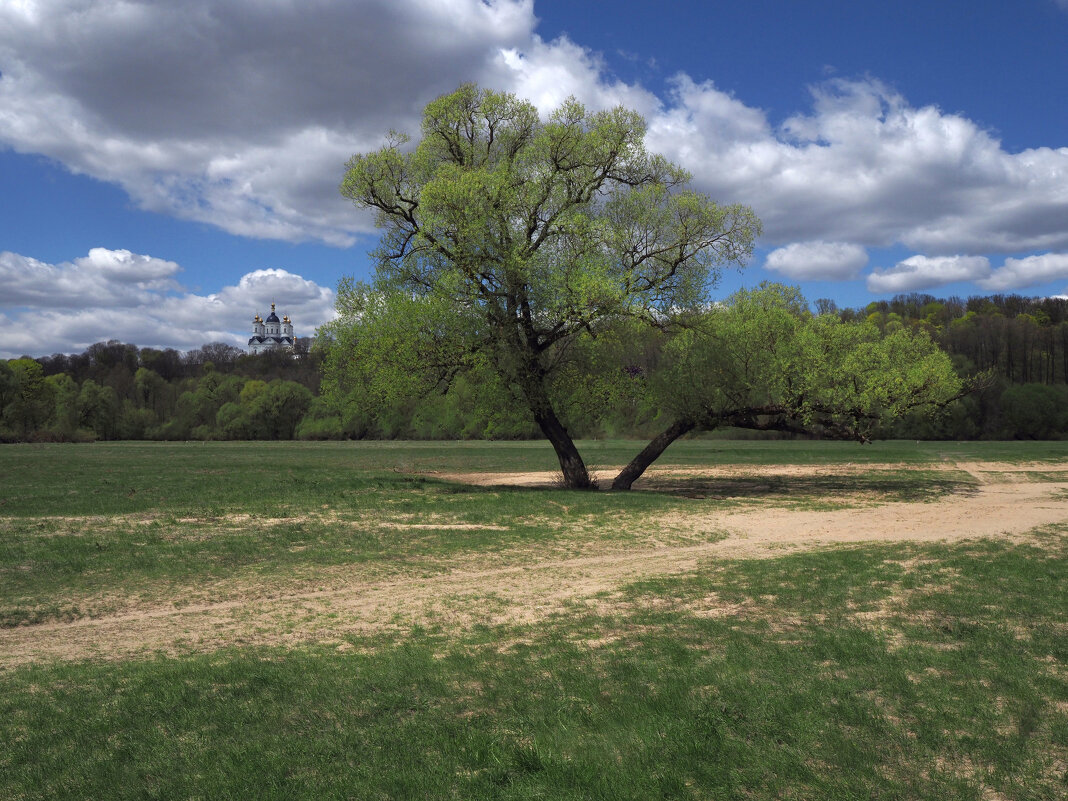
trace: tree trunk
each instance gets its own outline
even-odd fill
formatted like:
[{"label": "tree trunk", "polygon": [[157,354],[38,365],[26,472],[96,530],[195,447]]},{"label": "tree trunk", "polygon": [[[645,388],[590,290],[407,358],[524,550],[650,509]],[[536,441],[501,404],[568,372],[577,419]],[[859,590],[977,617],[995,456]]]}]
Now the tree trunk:
[{"label": "tree trunk", "polygon": [[532,358],[527,365],[527,369],[514,377],[521,389],[536,423],[554,448],[558,458],[566,487],[570,489],[596,489],[596,483],[591,480],[585,464],[572,438],[558,417],[546,390],[544,372]]},{"label": "tree trunk", "polygon": [[632,485],[672,442],[694,428],[695,424],[691,421],[681,419],[676,421],[652,440],[615,478],[612,485],[612,490],[630,490]]},{"label": "tree trunk", "polygon": [[549,407],[538,411],[534,411],[535,420],[543,433],[553,446],[558,458],[566,487],[570,489],[596,489],[596,483],[591,480],[585,464],[570,435],[557,417],[553,409]]}]

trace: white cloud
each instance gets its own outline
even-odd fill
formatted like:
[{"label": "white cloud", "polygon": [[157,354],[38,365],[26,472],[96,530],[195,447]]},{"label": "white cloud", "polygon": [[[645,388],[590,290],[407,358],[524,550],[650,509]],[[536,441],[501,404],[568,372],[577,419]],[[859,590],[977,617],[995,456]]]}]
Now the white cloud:
[{"label": "white cloud", "polygon": [[179,288],[172,277],[181,269],[173,262],[131,253],[127,250],[110,250],[103,248],[92,248],[88,255],[67,263],[53,265],[6,251],[0,253],[0,287],[3,307],[42,306],[53,308],[71,308],[88,305],[97,305],[112,308],[135,306],[150,302],[159,291]]},{"label": "white cloud", "polygon": [[793,243],[785,247],[777,249],[768,254],[764,267],[794,280],[849,280],[855,278],[868,261],[867,253],[863,247],[851,243],[815,241],[811,242]]},{"label": "white cloud", "polygon": [[481,79],[491,87],[503,88],[529,100],[545,114],[554,109],[572,95],[593,108],[605,108],[621,104],[647,115],[655,114],[661,103],[656,96],[638,86],[632,86],[619,81],[607,82],[602,79],[604,65],[599,56],[563,37],[548,44],[533,34],[523,48],[502,48],[490,64],[490,69]]},{"label": "white cloud", "polygon": [[90,249],[88,256],[77,259],[74,263],[88,273],[97,272],[112,280],[135,285],[141,288],[172,288],[175,284],[169,279],[181,270],[177,263],[139,254],[135,254],[126,249],[114,250],[99,247]]},{"label": "white cloud", "polygon": [[715,198],[751,204],[765,223],[766,242],[787,242],[819,239],[873,246],[900,244],[933,253],[1014,251],[1057,248],[1068,244],[1068,149],[1037,148],[1012,155],[973,121],[929,107],[916,108],[877,80],[833,80],[814,88],[812,112],[793,116],[774,131],[763,114],[707,83],[698,86],[683,75],[676,82],[670,108],[655,118],[650,137],[653,146],[692,169],[697,184]]},{"label": "white cloud", "polygon": [[126,251],[95,248],[85,257],[54,265],[10,252],[0,252],[0,315],[5,331],[0,358],[79,351],[95,342],[116,339],[145,347],[170,347],[185,351],[216,340],[243,347],[247,344],[253,314],[266,312],[271,302],[278,302],[278,312],[291,315],[298,336],[313,336],[316,328],[333,317],[333,291],[283,269],[260,269],[244,274],[237,283],[205,296],[183,289],[173,278],[181,269],[176,263]]},{"label": "white cloud", "polygon": [[989,259],[981,256],[954,256],[932,257],[917,255],[906,259],[886,270],[875,270],[868,276],[867,286],[870,291],[877,293],[906,292],[936,287],[955,282],[972,281],[986,277],[991,273]]},{"label": "white cloud", "polygon": [[811,106],[774,127],[766,112],[714,84],[679,74],[663,99],[642,87],[610,78],[600,55],[563,37],[548,43],[537,36],[533,0],[321,0],[315,3],[265,3],[260,0],[190,0],[181,4],[104,0],[44,0],[0,6],[0,145],[57,159],[73,170],[119,184],[145,209],[212,224],[244,236],[349,244],[373,226],[370,215],[357,213],[336,191],[348,156],[377,146],[390,127],[417,133],[420,110],[429,99],[467,80],[520,93],[547,111],[570,93],[598,108],[623,103],[648,116],[650,145],[692,170],[696,186],[719,200],[751,204],[764,222],[766,245],[827,241],[874,248],[899,243],[928,254],[1009,253],[1068,250],[1068,148],[1039,147],[1012,154],[976,122],[933,106],[916,107],[877,79],[831,80],[813,88]]},{"label": "white cloud", "polygon": [[121,185],[144,208],[217,225],[233,233],[290,240],[313,239],[348,245],[355,231],[370,229],[370,216],[359,217],[337,193],[344,162],[355,152],[375,147],[390,128],[415,129],[424,102],[466,80],[486,75],[502,48],[529,45],[534,24],[532,0],[408,0],[326,0],[316,3],[265,3],[260,0],[191,0],[179,4],[101,0],[42,0],[26,8],[0,3],[0,140],[21,152],[45,154],[80,172]]},{"label": "white cloud", "polygon": [[979,286],[987,290],[996,291],[1015,290],[1049,281],[1068,277],[1068,254],[1048,253],[1019,259],[1013,258],[1006,259],[1003,266],[995,271],[987,278],[978,281]]}]

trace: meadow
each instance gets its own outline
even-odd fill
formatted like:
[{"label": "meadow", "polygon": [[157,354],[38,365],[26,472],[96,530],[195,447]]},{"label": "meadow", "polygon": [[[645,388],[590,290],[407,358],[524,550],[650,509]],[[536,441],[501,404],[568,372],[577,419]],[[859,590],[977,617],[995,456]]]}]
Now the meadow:
[{"label": "meadow", "polygon": [[[696,439],[677,442],[632,493],[564,491],[553,484],[554,455],[546,443],[302,442],[13,445],[0,449],[0,798],[556,799],[741,798],[1057,799],[1068,791],[1068,443],[748,442]],[[581,442],[593,469],[625,463],[635,442]]]}]

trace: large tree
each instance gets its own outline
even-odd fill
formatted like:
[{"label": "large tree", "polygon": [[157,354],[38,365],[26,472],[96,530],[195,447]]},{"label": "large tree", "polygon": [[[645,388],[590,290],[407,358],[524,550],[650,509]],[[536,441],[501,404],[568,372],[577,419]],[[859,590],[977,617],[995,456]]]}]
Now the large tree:
[{"label": "large tree", "polygon": [[725,264],[745,264],[761,226],[749,207],[719,205],[687,187],[687,172],[644,148],[645,123],[638,113],[621,108],[592,113],[572,98],[542,121],[533,105],[510,95],[466,85],[426,106],[420,142],[412,149],[406,136],[394,133],[385,148],[351,158],[340,191],[359,207],[375,209],[382,234],[373,286],[343,285],[339,301],[342,323],[360,321],[387,373],[400,382],[420,373],[433,382],[474,366],[491,368],[526,406],[557,454],[567,487],[591,487],[589,473],[561,418],[553,392],[554,378],[574,342],[625,319],[662,327],[705,306]]},{"label": "large tree", "polygon": [[[882,330],[870,323],[844,323],[834,314],[812,315],[796,289],[772,285],[738,293],[723,305],[709,297],[726,264],[742,265],[751,253],[759,222],[745,206],[721,206],[686,187],[686,172],[644,148],[645,124],[639,115],[621,108],[592,113],[570,99],[543,122],[529,102],[468,85],[427,105],[418,145],[398,133],[379,151],[352,157],[340,191],[359,207],[375,209],[382,234],[373,284],[340,283],[326,387],[359,394],[360,402],[379,410],[401,407],[414,396],[447,386],[462,371],[478,377],[488,399],[510,396],[526,407],[556,451],[567,487],[586,488],[593,484],[560,412],[580,406],[587,417],[627,396],[656,411],[665,427],[617,476],[612,487],[626,490],[675,438],[691,431],[727,425],[867,439],[878,424],[907,412],[933,408],[961,394],[961,386],[948,359],[922,331]],[[649,359],[636,359],[628,344],[646,343]],[[661,332],[650,341],[641,328]]]}]

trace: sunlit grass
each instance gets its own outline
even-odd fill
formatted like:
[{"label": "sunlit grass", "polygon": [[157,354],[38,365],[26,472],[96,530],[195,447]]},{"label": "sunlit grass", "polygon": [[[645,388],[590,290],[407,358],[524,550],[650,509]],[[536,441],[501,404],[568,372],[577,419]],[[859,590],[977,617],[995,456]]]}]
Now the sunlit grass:
[{"label": "sunlit grass", "polygon": [[[168,653],[36,663],[0,669],[0,799],[203,798],[570,798],[1053,799],[1068,796],[1068,528],[1055,526],[1012,542],[837,548],[757,560],[705,561],[684,575],[646,580],[573,601],[535,623],[499,623],[509,598],[477,583],[468,590],[464,625],[424,614],[423,622],[276,645],[228,645],[216,651],[177,644]],[[928,503],[976,491],[976,476],[935,463],[1063,461],[1066,444],[938,443],[738,443],[697,440],[678,443],[664,457],[680,471],[633,494],[469,485],[443,478],[443,473],[550,470],[553,454],[542,443],[223,443],[13,447],[0,449],[8,479],[0,489],[0,624],[8,628],[235,598],[258,600],[325,586],[436,575],[481,561],[521,569],[553,554],[684,544],[692,532],[671,529],[670,519],[742,508],[857,509],[888,502]],[[841,466],[846,463],[911,467],[785,473],[743,468],[785,464]],[[588,445],[604,465],[622,462],[633,442]],[[324,604],[315,610],[320,634],[344,613]],[[301,621],[277,616],[278,634],[258,641],[280,643]],[[685,467],[740,465],[728,475],[687,474]],[[1062,480],[1062,471],[1048,466],[1023,479]]]},{"label": "sunlit grass", "polygon": [[[646,480],[642,493],[588,493],[549,488],[472,486],[440,478],[441,473],[507,466],[520,471],[544,465],[547,448],[543,443],[398,443],[392,451],[382,443],[215,443],[165,444],[124,443],[86,446],[12,446],[0,451],[16,466],[0,494],[0,627],[100,615],[160,602],[170,596],[202,601],[248,595],[250,586],[269,583],[271,592],[328,581],[330,569],[371,570],[376,576],[433,573],[447,569],[446,558],[511,552],[514,560],[539,558],[531,549],[558,545],[574,551],[595,543],[630,543],[653,521],[760,503],[823,511],[900,500],[928,500],[973,489],[974,479],[960,471],[884,470],[837,474],[705,477],[685,475],[686,462],[671,456],[683,474]],[[762,464],[776,454],[784,463],[797,456],[790,443],[752,445]],[[681,442],[680,455],[713,459],[718,443]],[[673,532],[660,523],[658,541],[669,541]],[[412,469],[441,468],[424,474],[402,472],[397,463]],[[829,443],[842,454],[844,443]]]},{"label": "sunlit grass", "polygon": [[716,797],[853,799],[862,797],[979,798],[994,791],[1018,800],[1062,797],[1068,751],[1066,600],[1063,531],[1046,548],[984,544],[953,547],[867,548],[716,565],[693,576],[642,582],[538,626],[481,627],[460,636],[446,630],[418,630],[405,637],[361,639],[297,649],[259,648],[125,662],[43,665],[7,672],[0,708],[0,796],[15,798],[324,798],[588,798],[621,799]]},{"label": "sunlit grass", "polygon": [[[558,468],[552,449],[544,442],[495,443],[479,442],[374,442],[142,443],[126,442],[79,445],[12,445],[0,447],[6,478],[0,489],[0,516],[126,514],[164,509],[171,514],[251,511],[274,516],[287,510],[305,508],[314,501],[336,503],[378,488],[374,482],[417,489],[439,473],[552,471]],[[938,464],[955,461],[1068,461],[1068,442],[1003,443],[999,442],[958,443],[895,441],[861,445],[850,442],[742,442],[696,439],[675,442],[656,466],[875,464]],[[622,465],[638,451],[642,443],[618,440],[579,443],[592,467]]]}]

